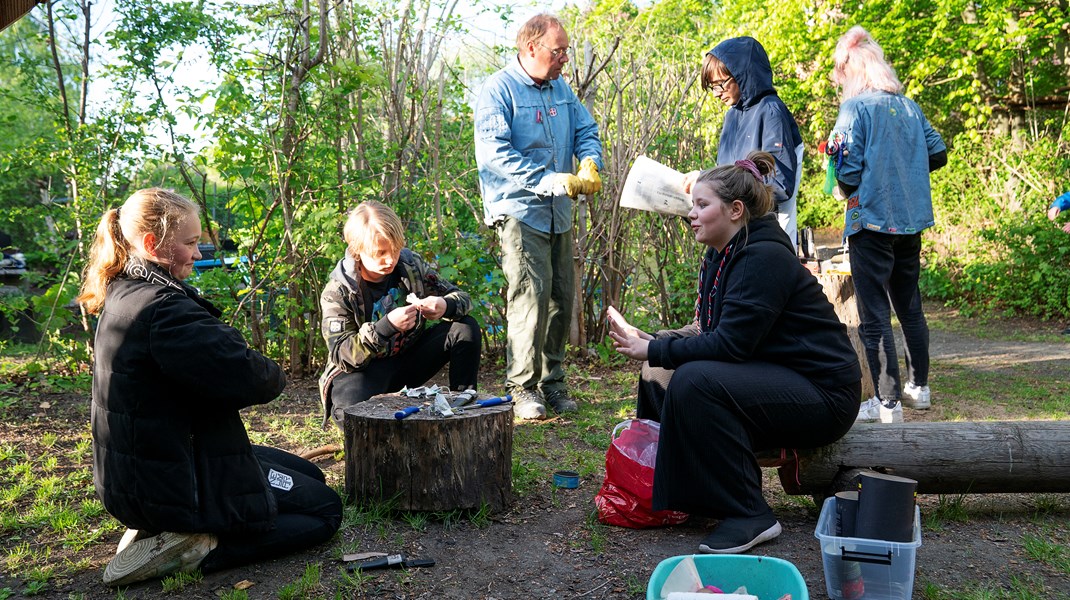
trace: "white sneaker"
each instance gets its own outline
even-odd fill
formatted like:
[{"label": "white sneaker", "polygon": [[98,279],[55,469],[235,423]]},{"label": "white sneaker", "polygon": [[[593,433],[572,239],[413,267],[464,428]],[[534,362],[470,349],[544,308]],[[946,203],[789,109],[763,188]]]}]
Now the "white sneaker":
[{"label": "white sneaker", "polygon": [[887,408],[883,403],[879,403],[879,414],[880,422],[885,423],[903,423],[903,413],[902,404],[900,401],[896,401],[895,405],[891,408]]},{"label": "white sneaker", "polygon": [[917,386],[912,382],[908,382],[905,386],[902,392],[902,401],[905,406],[913,408],[917,410],[928,410],[931,406],[931,394],[929,386]]},{"label": "white sneaker", "polygon": [[881,417],[880,409],[881,405],[879,398],[875,396],[862,402],[855,423],[869,423],[878,422]]}]

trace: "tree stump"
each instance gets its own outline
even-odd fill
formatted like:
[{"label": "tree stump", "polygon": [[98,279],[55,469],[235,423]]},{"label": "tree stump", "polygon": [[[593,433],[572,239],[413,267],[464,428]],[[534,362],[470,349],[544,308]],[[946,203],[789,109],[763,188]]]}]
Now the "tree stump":
[{"label": "tree stump", "polygon": [[868,366],[865,353],[865,349],[858,331],[860,320],[855,298],[855,290],[850,273],[834,272],[823,272],[817,276],[826,296],[833,305],[835,311],[841,322],[846,325],[851,343],[858,357],[862,372],[862,399],[872,397],[876,395],[875,387]]},{"label": "tree stump", "polygon": [[[397,509],[435,511],[486,507],[495,512],[504,509],[511,499],[511,486],[513,431],[513,413],[511,404],[480,408],[469,408],[451,417],[441,417],[430,412],[431,403],[423,398],[409,398],[396,393],[376,396],[346,410],[344,419],[345,489],[351,501],[373,499],[392,502]],[[395,418],[395,412],[410,406],[422,406],[420,411],[400,420]]]}]

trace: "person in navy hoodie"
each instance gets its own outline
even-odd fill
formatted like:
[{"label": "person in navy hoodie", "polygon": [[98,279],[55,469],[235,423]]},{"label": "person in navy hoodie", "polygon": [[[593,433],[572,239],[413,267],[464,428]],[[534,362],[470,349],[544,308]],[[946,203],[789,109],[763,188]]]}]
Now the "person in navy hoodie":
[{"label": "person in navy hoodie", "polygon": [[[778,222],[788,235],[794,247],[797,243],[797,198],[802,169],[803,148],[801,135],[793,116],[775,90],[772,79],[772,70],[767,53],[758,41],[750,37],[736,37],[721,42],[707,53],[702,63],[701,80],[703,89],[713,93],[729,107],[719,139],[717,166],[729,165],[746,158],[749,153],[756,150],[767,152],[774,157],[776,169],[769,182],[772,187]],[[684,191],[689,193],[699,171],[694,171],[685,175]]]}]

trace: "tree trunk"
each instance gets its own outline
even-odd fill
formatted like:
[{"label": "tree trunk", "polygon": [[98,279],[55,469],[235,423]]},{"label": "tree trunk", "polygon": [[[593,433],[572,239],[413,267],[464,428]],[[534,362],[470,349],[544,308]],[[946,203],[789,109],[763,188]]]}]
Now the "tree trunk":
[{"label": "tree trunk", "polygon": [[933,422],[856,425],[838,442],[822,448],[798,451],[797,463],[789,458],[779,471],[782,484],[789,494],[828,495],[836,491],[833,483],[843,480],[841,473],[859,469],[868,469],[917,480],[919,493],[937,494],[992,493],[1070,493],[1070,434],[1070,421],[988,421],[982,422]]},{"label": "tree trunk", "polygon": [[484,408],[468,408],[462,413],[449,417],[434,416],[427,407],[403,419],[395,419],[395,413],[407,407],[420,404],[421,400],[396,394],[377,395],[347,410],[344,418],[345,486],[347,496],[353,501],[376,500],[390,501],[399,510],[443,511],[486,507],[495,512],[504,509],[511,499],[513,428],[512,404],[505,404]]}]

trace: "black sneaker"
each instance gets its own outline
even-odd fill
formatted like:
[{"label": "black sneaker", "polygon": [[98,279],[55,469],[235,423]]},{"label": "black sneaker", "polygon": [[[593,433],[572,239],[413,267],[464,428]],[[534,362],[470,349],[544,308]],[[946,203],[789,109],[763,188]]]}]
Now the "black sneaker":
[{"label": "black sneaker", "polygon": [[558,414],[574,412],[578,410],[577,403],[573,400],[565,389],[558,389],[545,394],[547,404]]},{"label": "black sneaker", "polygon": [[725,554],[735,554],[744,552],[759,544],[769,541],[780,535],[782,528],[779,522],[770,515],[757,517],[743,518],[728,518],[721,521],[699,546],[699,551],[704,553]]}]

